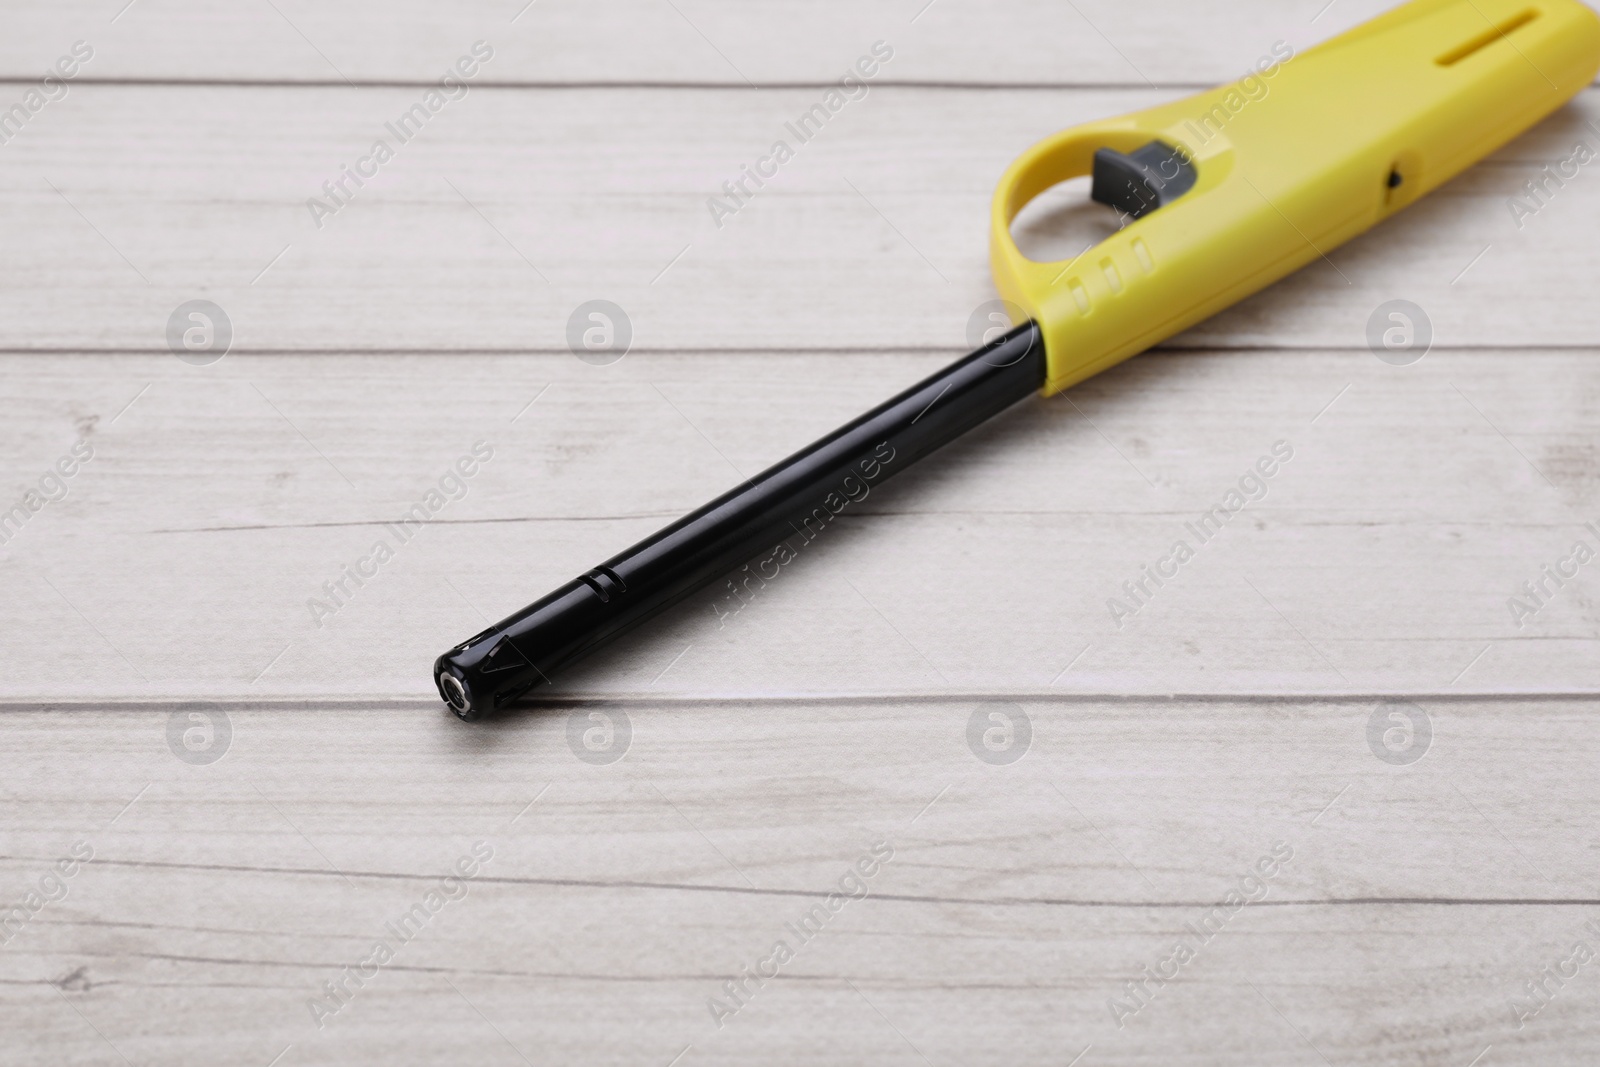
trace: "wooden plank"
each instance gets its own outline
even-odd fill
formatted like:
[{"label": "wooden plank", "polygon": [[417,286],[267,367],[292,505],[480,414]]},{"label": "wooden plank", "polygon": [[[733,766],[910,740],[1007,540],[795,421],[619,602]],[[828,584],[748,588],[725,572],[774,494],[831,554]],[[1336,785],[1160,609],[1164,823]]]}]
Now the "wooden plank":
[{"label": "wooden plank", "polygon": [[[562,681],[566,694],[717,696],[916,693],[1589,692],[1600,686],[1594,651],[1600,627],[1585,569],[1528,619],[1514,616],[1509,601],[1600,523],[1593,449],[1600,386],[1592,351],[1438,351],[1407,369],[1362,352],[1165,353],[1136,360],[1058,400],[1029,402],[867,499],[738,610],[726,590],[711,590]],[[429,665],[438,653],[940,365],[944,355],[767,354],[630,356],[608,368],[560,357],[229,357],[204,369],[165,357],[10,357],[5,387],[8,508],[87,430],[95,458],[1,550],[0,586],[25,626],[5,629],[3,694],[12,700],[432,698]],[[403,542],[391,527],[481,439],[496,450],[458,499]],[[1259,500],[1203,544],[1192,529],[1281,440],[1294,449]],[[1196,555],[1131,618],[1112,612],[1109,599],[1140,607],[1124,588],[1184,540]],[[323,589],[384,540],[395,555],[337,602]]]},{"label": "wooden plank", "polygon": [[0,45],[0,72],[15,79],[36,76],[76,39],[91,41],[97,51],[82,77],[125,79],[351,82],[435,80],[474,40],[493,42],[496,57],[478,77],[490,82],[629,82],[708,83],[741,86],[836,80],[876,40],[892,41],[897,53],[887,77],[917,82],[1078,84],[1215,83],[1238,76],[1279,38],[1305,47],[1392,6],[1379,0],[1284,5],[1261,0],[1164,5],[1158,14],[1105,0],[1084,0],[1068,5],[1032,0],[979,4],[952,2],[792,2],[754,7],[729,0],[676,0],[670,5],[643,0],[583,5],[478,0],[441,7],[413,0],[381,4],[368,0],[331,6],[291,0],[219,10],[198,0],[143,0],[131,6],[76,1],[43,7],[19,5],[6,16],[12,31]]},{"label": "wooden plank", "polygon": [[[0,999],[7,1064],[364,1062],[1236,1064],[1590,1063],[1600,1042],[1589,966],[1534,1017],[1526,986],[1596,935],[1593,778],[1599,623],[1587,568],[1518,624],[1507,601],[1581,539],[1600,546],[1593,231],[1600,195],[1587,169],[1519,227],[1509,208],[1520,186],[1600,133],[1595,91],[1409,214],[1200,329],[1053,402],[1032,401],[862,502],[737,613],[712,590],[564,679],[538,708],[473,728],[448,717],[428,685],[436,652],[964,351],[969,317],[989,296],[983,219],[1000,167],[1043,134],[1235,76],[1280,37],[1302,47],[1388,6],[1375,0],[1128,6],[1110,0],[746,5],[719,0],[342,4],[65,3],[7,12],[0,73],[14,99],[76,39],[96,46],[79,82],[2,147],[0,510],[52,495],[0,549],[0,832]],[[877,38],[896,47],[868,99],[854,103],[721,230],[705,203]],[[319,230],[305,204],[477,38],[496,48],[474,84]],[[1268,488],[1128,619],[1107,607],[1277,443],[1294,446]],[[195,297],[223,304],[238,332],[232,355],[201,368],[167,354],[168,316]],[[1365,350],[1368,317],[1396,297],[1428,310],[1437,347],[1416,366],[1390,367]],[[635,349],[606,368],[567,353],[568,315],[598,296],[628,309]],[[481,440],[496,450],[434,522],[403,540],[389,528]],[[1103,228],[1065,196],[1023,221],[1031,239],[1069,255]],[[494,854],[413,940],[391,932],[480,841]],[[790,933],[879,841],[895,851],[814,938]],[[309,1005],[382,937],[396,952],[320,1029]],[[307,604],[382,537],[396,555],[319,623]],[[797,956],[741,1006],[722,984],[793,935]],[[1198,955],[1144,1004],[1127,987],[1182,942]],[[1028,740],[1015,763],[982,746],[1001,723]],[[628,742],[609,763],[582,742],[605,727]],[[87,847],[94,857],[60,884],[48,872]],[[1259,885],[1266,899],[1228,914],[1217,903]],[[62,887],[34,916],[3,909]]]},{"label": "wooden plank", "polygon": [[[1510,1008],[1528,980],[1592,935],[1594,856],[1570,846],[1572,832],[1600,816],[1587,770],[1599,754],[1593,701],[1430,704],[1431,750],[1411,766],[1384,764],[1369,751],[1367,704],[1025,704],[1033,735],[1026,757],[1005,767],[977,761],[964,740],[971,704],[890,702],[870,704],[606,705],[632,722],[630,751],[604,767],[573,758],[565,714],[532,714],[477,728],[407,708],[356,713],[228,710],[232,741],[222,758],[205,766],[176,760],[166,741],[170,710],[6,713],[0,870],[16,896],[81,841],[94,851],[59,899],[16,928],[0,957],[13,1063],[73,1058],[176,1062],[297,1062],[421,1062],[445,1047],[510,1061],[568,1054],[590,1062],[705,1062],[883,1060],[1063,1062],[1091,1044],[1098,1063],[1234,1064],[1468,1062],[1490,1045],[1501,1062],[1579,1063],[1594,1049],[1596,992],[1586,969],[1519,1030]],[[1210,916],[1217,931],[1171,982],[1119,1028],[1107,1003]],[[386,930],[481,840],[494,856],[404,945]],[[796,941],[795,959],[718,1029],[706,1003],[782,938]],[[805,944],[788,931],[879,841],[894,852]],[[306,1004],[385,937],[395,953],[319,1031]],[[1211,912],[1275,847],[1289,858],[1244,892],[1265,897],[1221,921]]]},{"label": "wooden plank", "polygon": [[[0,270],[0,349],[166,351],[165,324],[181,302],[204,297],[226,309],[239,350],[566,350],[568,320],[581,302],[605,297],[626,309],[636,349],[965,349],[970,316],[994,296],[987,267],[986,207],[1000,169],[1028,144],[1066,125],[1148,105],[1173,94],[1147,90],[950,93],[942,90],[882,89],[843,113],[719,230],[707,205],[724,183],[765,153],[817,91],[509,90],[477,93],[443,111],[334,217],[314,220],[306,204],[414,101],[416,91],[253,88],[201,92],[171,87],[83,86],[8,143],[0,213],[11,253]],[[1591,345],[1600,334],[1600,306],[1586,297],[1597,262],[1588,234],[1600,213],[1600,185],[1585,169],[1520,228],[1508,205],[1520,187],[1599,128],[1600,93],[1594,92],[1427,201],[1305,271],[1178,339],[1176,345],[1222,347],[1361,347],[1374,309],[1405,297],[1427,309],[1439,345]],[[1071,215],[1058,229],[1062,256],[1095,227]]]}]

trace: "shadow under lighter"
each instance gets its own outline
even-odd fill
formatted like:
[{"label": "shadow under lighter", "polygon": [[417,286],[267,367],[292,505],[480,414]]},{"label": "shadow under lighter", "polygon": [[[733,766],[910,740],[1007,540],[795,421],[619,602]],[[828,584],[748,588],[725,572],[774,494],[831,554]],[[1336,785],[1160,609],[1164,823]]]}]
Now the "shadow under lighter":
[{"label": "shadow under lighter", "polygon": [[1047,365],[1039,330],[1031,321],[921,382],[442,655],[436,661],[433,674],[441,696],[460,719],[473,720],[506,706],[531,688],[775,545],[823,526],[849,501],[1043,387]]}]

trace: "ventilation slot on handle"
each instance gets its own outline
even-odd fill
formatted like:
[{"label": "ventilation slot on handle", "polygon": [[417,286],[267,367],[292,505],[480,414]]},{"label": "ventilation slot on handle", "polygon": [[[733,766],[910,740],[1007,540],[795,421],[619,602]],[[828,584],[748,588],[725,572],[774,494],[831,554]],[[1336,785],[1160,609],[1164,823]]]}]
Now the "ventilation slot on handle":
[{"label": "ventilation slot on handle", "polygon": [[1450,67],[1504,38],[1516,30],[1535,20],[1539,14],[1537,10],[1529,9],[1509,18],[1462,45],[1438,57],[1435,62],[1441,66]]}]

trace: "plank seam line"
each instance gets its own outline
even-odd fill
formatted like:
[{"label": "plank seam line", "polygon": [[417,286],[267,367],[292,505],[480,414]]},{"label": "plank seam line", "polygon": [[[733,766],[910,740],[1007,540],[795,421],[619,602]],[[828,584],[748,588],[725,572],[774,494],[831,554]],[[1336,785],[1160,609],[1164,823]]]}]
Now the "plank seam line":
[{"label": "plank seam line", "polygon": [[[964,347],[847,345],[834,347],[750,346],[635,348],[628,353],[634,358],[657,356],[808,356],[923,355],[955,358],[968,352]],[[229,357],[352,357],[356,358],[506,356],[572,356],[567,347],[473,348],[379,348],[365,349],[345,348],[236,348],[229,351]],[[1366,345],[1314,344],[1268,344],[1245,342],[1234,344],[1209,343],[1177,345],[1163,344],[1147,350],[1142,355],[1178,356],[1208,354],[1290,355],[1317,352],[1339,355],[1369,354]],[[171,357],[166,347],[103,347],[61,346],[57,347],[0,348],[0,357],[63,356],[150,356]],[[1566,343],[1433,345],[1431,353],[1545,353],[1590,352],[1600,349],[1600,341]]]},{"label": "plank seam line", "polygon": [[[821,91],[837,87],[836,80],[777,80],[752,84],[699,80],[504,80],[472,82],[471,89],[514,91],[568,90],[579,91],[714,91],[735,90],[741,93],[771,89]],[[425,89],[438,87],[438,80],[388,79],[359,79],[348,82],[336,79],[126,77],[80,77],[73,79],[73,86],[205,88],[364,89]],[[1203,91],[1220,83],[1175,81],[1156,84],[1141,82],[1093,81],[1071,82],[1041,81],[1028,82],[958,81],[926,79],[872,80],[871,89],[974,91]],[[38,77],[0,76],[0,85],[36,86]]]},{"label": "plank seam line", "polygon": [[[773,89],[823,91],[837,86],[835,81],[794,80],[753,83],[682,80],[504,80],[473,82],[472,89],[515,91],[735,91],[741,93]],[[426,89],[438,86],[437,80],[390,79],[364,79],[349,81],[330,79],[128,77],[77,77],[72,84],[114,87],[341,89]],[[1209,81],[1131,82],[1109,81],[1041,81],[1019,82],[957,81],[923,79],[873,80],[871,88],[947,91],[1078,91],[1199,92],[1228,83]],[[37,84],[37,77],[0,75],[0,85],[29,86]],[[1600,88],[1599,79],[1584,88]]]},{"label": "plank seam line", "polygon": [[[514,712],[462,730],[482,730],[529,719],[543,709],[585,707],[718,707],[847,705],[852,706],[959,705],[993,700],[1050,704],[1112,703],[1117,704],[1356,704],[1393,700],[1450,704],[1529,702],[1551,703],[1600,701],[1600,690],[1502,691],[1323,691],[1280,692],[1248,691],[1163,693],[1159,692],[1094,692],[1054,693],[1033,690],[975,691],[957,693],[825,693],[781,696],[548,694],[535,703],[517,705]],[[112,697],[0,698],[0,713],[108,712],[122,713],[219,706],[241,710],[321,712],[335,710],[438,710],[442,716],[446,708],[436,696],[354,697],[247,697],[227,695],[162,699]]]},{"label": "plank seam line", "polygon": [[[1179,510],[1051,510],[928,508],[895,510],[865,509],[836,517],[854,523],[884,519],[1021,518],[1052,519],[1184,519],[1192,513]],[[622,514],[568,515],[527,515],[456,519],[430,518],[427,525],[454,527],[474,527],[492,525],[632,522],[674,520],[682,516],[682,509]],[[156,528],[139,531],[142,535],[162,535],[385,527],[393,520],[377,518],[272,524],[263,523],[183,528]],[[1438,524],[1431,519],[1409,517],[1380,523],[1356,517],[1348,519],[1310,519],[1296,523],[1297,528],[1405,528],[1413,525],[1433,530]],[[1483,520],[1462,520],[1450,523],[1451,528],[1504,530],[1513,524]],[[1545,531],[1569,528],[1570,524],[1558,522],[1530,522],[1514,524],[1517,529]],[[1296,509],[1279,506],[1259,513],[1278,515],[1318,512],[1316,508]],[[1508,639],[1513,640],[1593,640],[1590,636],[1569,638],[1557,635]],[[1432,636],[1413,640],[1440,640]]]}]

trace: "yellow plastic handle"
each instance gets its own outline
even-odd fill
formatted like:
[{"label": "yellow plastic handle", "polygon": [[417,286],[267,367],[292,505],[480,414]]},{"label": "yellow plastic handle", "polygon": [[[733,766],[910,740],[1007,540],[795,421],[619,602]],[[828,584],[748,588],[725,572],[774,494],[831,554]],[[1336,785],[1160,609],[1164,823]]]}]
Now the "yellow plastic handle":
[{"label": "yellow plastic handle", "polygon": [[[1254,77],[1156,108],[1066,130],[1033,147],[1006,170],[991,205],[991,260],[999,293],[1042,327],[1049,367],[1046,395],[1081,381],[1187,328],[1318,258],[1451,178],[1535,124],[1591,82],[1600,66],[1600,18],[1579,0],[1415,0]],[[1186,194],[1138,219],[1070,262],[1039,263],[1022,256],[1009,227],[1023,206],[1051,185],[1090,173],[1097,148],[1130,153],[1155,139],[1180,150],[1196,170],[1197,182]]]}]

